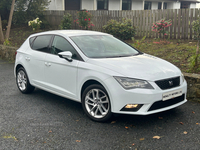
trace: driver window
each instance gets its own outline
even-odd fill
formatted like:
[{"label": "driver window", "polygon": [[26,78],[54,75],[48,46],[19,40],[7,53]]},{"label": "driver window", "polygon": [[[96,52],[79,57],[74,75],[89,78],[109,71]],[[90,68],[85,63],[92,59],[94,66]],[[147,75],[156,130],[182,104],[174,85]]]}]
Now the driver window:
[{"label": "driver window", "polygon": [[74,59],[78,59],[77,56],[78,56],[76,51],[68,41],[62,37],[58,36],[55,36],[50,50],[50,53],[53,54],[57,55],[58,53],[66,51],[70,51],[72,54],[72,58]]}]

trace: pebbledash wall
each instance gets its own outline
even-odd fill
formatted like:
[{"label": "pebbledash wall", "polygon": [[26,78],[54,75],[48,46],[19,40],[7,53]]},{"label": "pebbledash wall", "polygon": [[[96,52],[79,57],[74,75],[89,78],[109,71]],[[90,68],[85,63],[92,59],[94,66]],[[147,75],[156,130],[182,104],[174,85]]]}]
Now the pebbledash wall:
[{"label": "pebbledash wall", "polygon": [[[187,99],[190,100],[194,100],[200,102],[200,74],[194,74],[188,73],[184,73],[185,78],[187,82],[188,86]],[[15,53],[17,49],[16,47],[12,47],[8,46],[0,45],[0,58],[6,60],[13,62],[14,62],[15,58]]]}]

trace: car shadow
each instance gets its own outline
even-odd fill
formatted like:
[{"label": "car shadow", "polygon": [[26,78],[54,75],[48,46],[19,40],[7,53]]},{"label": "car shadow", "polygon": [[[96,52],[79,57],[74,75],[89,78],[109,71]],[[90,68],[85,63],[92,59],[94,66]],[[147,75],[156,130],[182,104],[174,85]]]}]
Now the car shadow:
[{"label": "car shadow", "polygon": [[[163,123],[176,121],[177,118],[181,117],[183,113],[182,110],[183,109],[175,108],[170,110],[154,114],[142,116],[143,115],[131,115],[117,114],[113,114],[113,116],[109,121],[102,123],[105,124],[112,124],[114,123],[115,125],[120,124],[125,124],[129,126],[135,126],[146,127],[147,125],[150,126],[154,126],[154,125],[163,121]],[[66,114],[70,113],[72,114],[73,112],[73,116],[77,116],[77,118],[81,118],[83,122],[83,120],[87,122],[89,121],[93,124],[100,123],[91,120],[87,117],[82,108],[82,107],[81,103],[65,98],[61,97],[56,95],[39,89],[35,89],[35,91],[31,94],[37,102],[37,97],[39,97],[38,101],[40,101],[42,98],[43,103],[48,103],[46,104],[51,105],[56,109],[62,109]],[[63,115],[65,114],[61,114],[59,115]]]}]

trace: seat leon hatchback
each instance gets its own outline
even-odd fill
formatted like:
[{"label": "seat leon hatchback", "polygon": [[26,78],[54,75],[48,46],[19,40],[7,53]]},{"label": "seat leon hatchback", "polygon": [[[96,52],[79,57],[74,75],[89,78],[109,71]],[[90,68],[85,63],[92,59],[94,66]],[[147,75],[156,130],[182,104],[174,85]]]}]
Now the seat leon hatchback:
[{"label": "seat leon hatchback", "polygon": [[141,52],[129,45],[117,39],[109,34],[94,31],[72,30],[55,30],[31,35],[27,39],[17,51],[14,70],[17,85],[20,91],[25,94],[33,92],[35,87],[52,93],[81,103],[84,111],[91,120],[103,122],[107,120],[111,117],[112,113],[125,114],[147,115],[168,110],[184,104],[186,101],[187,84],[180,70],[172,64],[164,60]]}]

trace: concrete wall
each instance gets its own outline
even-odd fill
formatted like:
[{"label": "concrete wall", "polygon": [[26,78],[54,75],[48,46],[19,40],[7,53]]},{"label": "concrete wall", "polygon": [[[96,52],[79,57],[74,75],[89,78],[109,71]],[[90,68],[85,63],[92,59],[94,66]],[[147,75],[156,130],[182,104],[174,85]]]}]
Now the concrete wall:
[{"label": "concrete wall", "polygon": [[5,59],[3,60],[7,60],[13,62],[14,62],[15,58],[15,53],[18,48],[14,47],[7,46],[1,45],[0,46],[0,58]]},{"label": "concrete wall", "polygon": [[195,100],[200,102],[200,74],[196,74],[184,73],[184,76],[186,80],[188,85],[188,89],[187,96],[188,100]]}]

